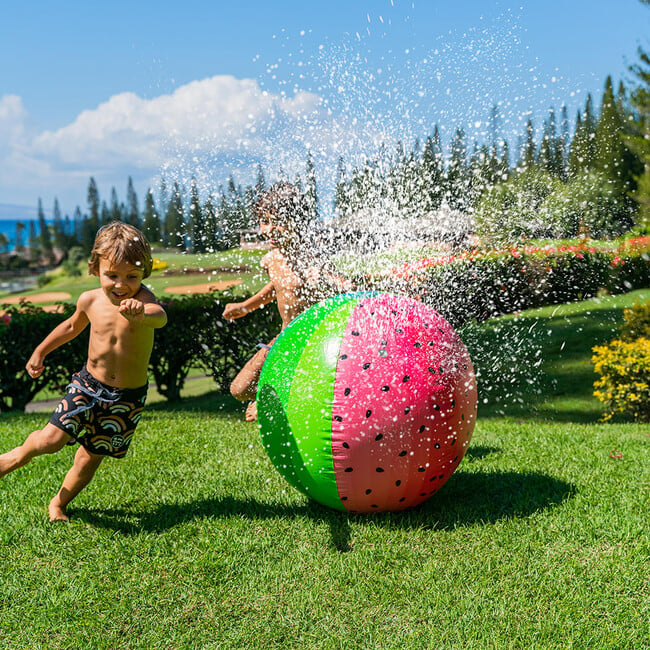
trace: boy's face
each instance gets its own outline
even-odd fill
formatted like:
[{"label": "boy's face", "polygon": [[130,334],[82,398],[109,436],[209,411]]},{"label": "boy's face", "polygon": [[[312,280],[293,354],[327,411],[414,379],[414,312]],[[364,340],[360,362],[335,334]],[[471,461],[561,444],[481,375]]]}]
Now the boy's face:
[{"label": "boy's face", "polygon": [[267,211],[260,216],[259,221],[260,232],[263,238],[269,242],[274,247],[281,247],[291,241],[294,237],[294,233],[286,226],[281,224],[271,213]]},{"label": "boy's face", "polygon": [[143,269],[125,262],[115,263],[103,257],[99,261],[99,276],[101,288],[112,304],[119,305],[123,300],[132,298],[140,291],[144,273]]}]

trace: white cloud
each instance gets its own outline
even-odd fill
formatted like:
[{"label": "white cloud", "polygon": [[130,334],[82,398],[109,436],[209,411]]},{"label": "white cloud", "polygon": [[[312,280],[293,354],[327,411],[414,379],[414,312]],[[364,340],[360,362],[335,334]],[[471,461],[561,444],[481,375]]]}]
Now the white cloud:
[{"label": "white cloud", "polygon": [[[55,195],[64,203],[69,200],[84,206],[88,177],[93,176],[106,196],[110,186],[125,187],[127,176],[133,176],[141,194],[162,173],[188,178],[193,174],[211,191],[232,172],[239,182],[247,183],[254,177],[256,163],[261,163],[270,177],[281,168],[291,176],[304,171],[307,149],[313,153],[317,166],[327,161],[333,174],[339,153],[365,150],[358,142],[372,139],[368,125],[352,126],[345,116],[333,116],[317,94],[297,91],[293,96],[274,94],[262,89],[256,80],[217,76],[181,86],[172,93],[145,100],[133,93],[120,93],[92,110],[83,111],[73,122],[57,130],[34,133],[28,129],[29,118],[19,97],[8,95],[0,98],[0,190],[14,203],[22,202],[17,193],[27,194],[31,203],[41,195],[48,206]],[[73,210],[68,204],[63,210]]]}]

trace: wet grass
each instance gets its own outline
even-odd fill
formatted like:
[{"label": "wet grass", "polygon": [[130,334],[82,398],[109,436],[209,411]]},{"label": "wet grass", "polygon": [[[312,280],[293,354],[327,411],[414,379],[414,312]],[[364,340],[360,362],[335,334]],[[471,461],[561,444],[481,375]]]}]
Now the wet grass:
[{"label": "wet grass", "polygon": [[[646,427],[628,422],[599,424],[599,408],[590,397],[592,377],[587,362],[592,345],[614,334],[629,296],[535,311],[489,323],[467,332],[485,384],[492,366],[504,368],[501,399],[496,389],[485,391],[472,443],[462,464],[439,493],[411,512],[356,517],[319,507],[288,486],[268,461],[255,426],[242,421],[240,405],[211,393],[190,398],[173,408],[164,403],[151,404],[125,461],[106,460],[89,488],[76,499],[69,525],[49,525],[45,508],[71,462],[72,448],[36,461],[0,481],[0,646],[8,648],[570,648],[645,648],[650,644],[650,532],[646,523],[650,482],[650,438]],[[43,424],[44,415],[0,415],[0,438],[4,448],[20,443],[26,432]],[[513,383],[505,372],[518,348],[522,352],[521,367]],[[489,340],[501,354],[487,354]]]}]

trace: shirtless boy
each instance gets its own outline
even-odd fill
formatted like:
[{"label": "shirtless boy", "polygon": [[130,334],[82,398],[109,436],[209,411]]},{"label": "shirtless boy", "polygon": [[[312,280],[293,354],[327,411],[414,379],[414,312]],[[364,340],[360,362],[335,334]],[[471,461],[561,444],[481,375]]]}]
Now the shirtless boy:
[{"label": "shirtless boy", "polygon": [[[234,320],[275,300],[282,320],[282,329],[310,306],[337,293],[353,290],[353,283],[337,274],[330,261],[316,250],[310,242],[309,229],[309,210],[305,198],[295,186],[287,183],[277,183],[269,188],[258,200],[255,207],[262,236],[271,243],[272,248],[261,260],[262,267],[267,271],[270,281],[256,294],[244,301],[225,305],[223,316],[227,320]],[[263,346],[245,365],[232,382],[230,389],[233,396],[239,400],[252,402],[246,410],[245,420],[256,421],[257,413],[255,401],[259,376],[264,362],[275,337],[267,346]]]},{"label": "shirtless boy", "polygon": [[29,375],[34,379],[43,372],[46,355],[77,336],[90,324],[90,332],[87,362],[83,369],[73,375],[66,394],[43,429],[32,432],[23,444],[0,456],[0,477],[26,464],[38,455],[55,453],[68,444],[80,443],[71,466],[59,491],[49,504],[49,521],[67,521],[66,506],[88,485],[105,456],[124,458],[143,409],[147,391],[147,369],[153,345],[154,330],[167,324],[167,315],[150,290],[142,285],[142,280],[150,275],[152,267],[150,246],[142,233],[132,226],[116,221],[105,226],[98,231],[89,263],[89,274],[99,276],[100,288],[85,292],[79,297],[74,314],[56,327],[36,348],[26,365]]}]

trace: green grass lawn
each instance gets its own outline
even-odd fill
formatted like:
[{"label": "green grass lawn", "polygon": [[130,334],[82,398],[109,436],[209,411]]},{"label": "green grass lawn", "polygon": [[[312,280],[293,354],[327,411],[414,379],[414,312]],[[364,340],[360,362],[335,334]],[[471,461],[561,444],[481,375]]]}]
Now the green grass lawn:
[{"label": "green grass lawn", "polygon": [[[629,422],[599,423],[600,406],[591,395],[590,346],[614,337],[625,305],[650,297],[648,290],[625,296],[541,309],[462,329],[479,371],[482,397],[473,439],[464,461],[442,490],[417,509],[402,513],[352,517],[312,503],[284,482],[266,456],[255,425],[243,423],[240,406],[210,393],[187,399],[172,410],[164,401],[151,404],[125,461],[107,460],[88,489],[75,500],[70,524],[48,525],[45,508],[72,460],[72,448],[36,461],[0,481],[0,647],[9,648],[529,648],[640,649],[650,647],[650,527],[647,520],[650,491],[650,427]],[[0,414],[0,435],[4,449],[19,443],[27,432],[44,424],[47,415]]]}]

